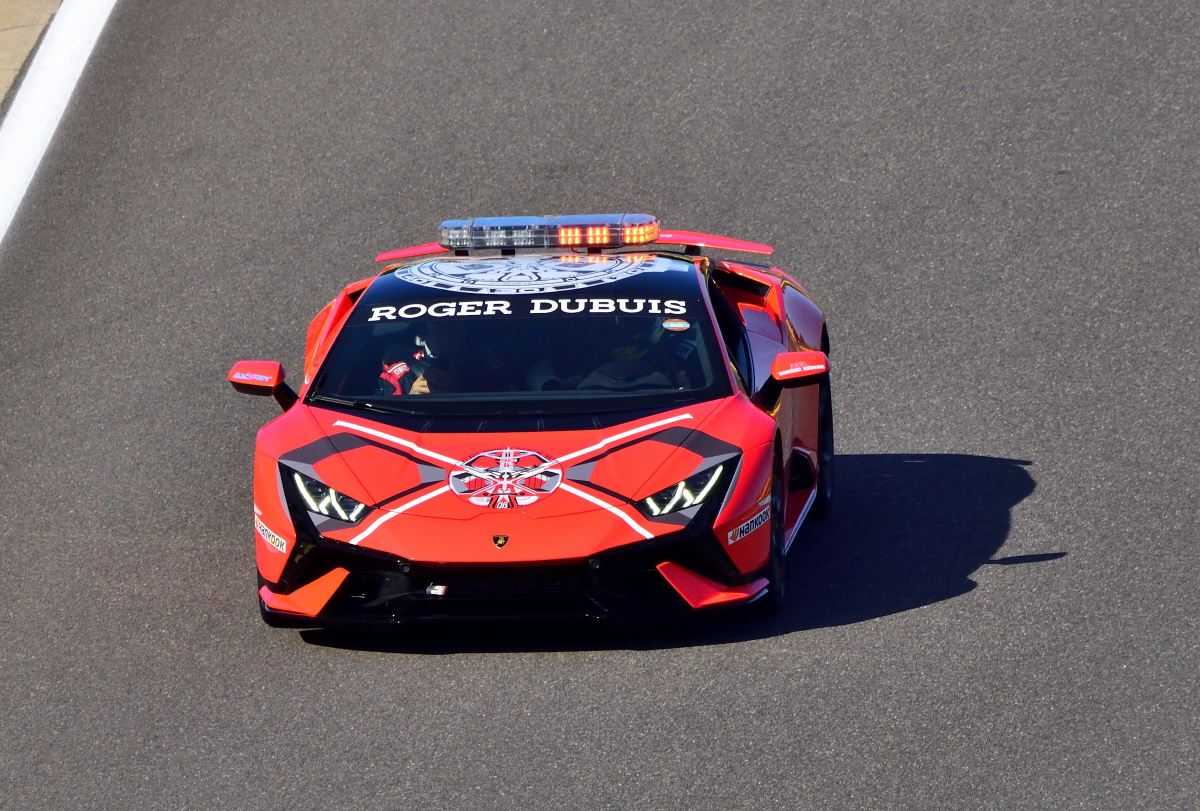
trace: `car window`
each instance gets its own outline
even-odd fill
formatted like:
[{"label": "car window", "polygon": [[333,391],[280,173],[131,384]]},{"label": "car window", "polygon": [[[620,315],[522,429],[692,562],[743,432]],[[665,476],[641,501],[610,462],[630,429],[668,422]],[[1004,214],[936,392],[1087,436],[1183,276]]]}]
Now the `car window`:
[{"label": "car window", "polygon": [[820,335],[803,335],[802,331],[806,325],[814,324],[814,313],[816,323],[820,323],[820,312],[812,302],[798,290],[789,284],[784,284],[784,306],[793,336],[805,346],[811,349],[820,349]]},{"label": "car window", "polygon": [[710,280],[709,287],[713,309],[721,335],[727,349],[738,383],[744,394],[748,396],[753,389],[753,366],[750,347],[746,334],[746,330],[735,305],[725,296],[718,285]]},{"label": "car window", "polygon": [[376,321],[360,319],[343,330],[317,376],[310,394],[401,409],[455,414],[477,402],[481,410],[511,413],[558,413],[698,401],[729,395],[716,337],[701,300],[677,303],[678,313],[549,313],[539,314],[495,313],[504,317],[480,317],[474,304],[464,309],[476,317],[439,314],[458,310],[412,305],[405,314],[425,313],[402,318],[382,307]]}]

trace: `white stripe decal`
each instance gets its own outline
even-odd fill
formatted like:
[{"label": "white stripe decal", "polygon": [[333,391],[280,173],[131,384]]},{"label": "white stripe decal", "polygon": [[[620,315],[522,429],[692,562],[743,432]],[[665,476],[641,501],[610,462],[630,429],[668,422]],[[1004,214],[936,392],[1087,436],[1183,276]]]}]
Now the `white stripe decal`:
[{"label": "white stripe decal", "polygon": [[[463,466],[463,462],[417,445],[409,441],[367,426],[341,420],[336,420],[334,425],[392,442],[424,456],[456,467]],[[593,445],[558,458],[560,464],[601,449],[617,441],[676,422],[693,418],[690,412],[643,425],[608,437]],[[619,509],[562,481],[558,487],[614,514],[646,539],[656,537]],[[385,522],[414,506],[443,493],[451,491],[447,485],[385,514],[351,541],[351,545],[358,545]],[[555,463],[551,462],[543,467],[549,467]]]},{"label": "white stripe decal", "polygon": [[335,427],[340,426],[383,439],[408,448],[424,456],[453,465],[458,465],[460,461],[426,449],[406,440],[365,426],[339,420],[334,423]]},{"label": "white stripe decal", "polygon": [[374,523],[349,542],[353,545],[358,545],[383,524],[391,519],[407,510],[444,493],[450,492],[450,487],[446,485],[409,502],[393,510],[389,510]]},{"label": "white stripe decal", "polygon": [[[593,445],[557,458],[557,463],[563,463],[600,449],[614,442],[672,423],[693,418],[691,414],[687,413],[651,423],[610,436]],[[343,427],[393,442],[430,458],[455,466],[462,465],[461,461],[421,447],[409,441],[363,425],[338,420],[334,423],[335,427]]]},{"label": "white stripe decal", "polygon": [[595,497],[562,481],[559,488],[600,507],[617,516],[646,539],[651,539],[655,536],[630,518],[625,513],[613,506]]},{"label": "white stripe decal", "polygon": [[560,463],[573,459],[604,447],[609,444],[628,437],[665,425],[685,419],[692,419],[692,415],[688,413],[644,425],[609,437],[594,445],[558,458]]},{"label": "white stripe decal", "polygon": [[22,82],[0,129],[0,211],[0,241],[4,237],[34,176],[116,0],[65,0],[51,22]]}]

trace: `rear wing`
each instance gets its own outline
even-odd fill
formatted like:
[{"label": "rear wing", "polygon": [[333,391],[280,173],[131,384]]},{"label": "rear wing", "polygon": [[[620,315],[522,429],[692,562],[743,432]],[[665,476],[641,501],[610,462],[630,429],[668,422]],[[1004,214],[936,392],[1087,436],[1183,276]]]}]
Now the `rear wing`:
[{"label": "rear wing", "polygon": [[654,244],[679,245],[698,248],[709,248],[732,251],[766,254],[773,254],[773,248],[768,245],[750,242],[737,239],[704,233],[678,230],[670,231],[661,231]]},{"label": "rear wing", "polygon": [[442,247],[439,243],[434,242],[396,250],[378,254],[374,261],[378,263],[419,256],[450,252],[450,249]]}]

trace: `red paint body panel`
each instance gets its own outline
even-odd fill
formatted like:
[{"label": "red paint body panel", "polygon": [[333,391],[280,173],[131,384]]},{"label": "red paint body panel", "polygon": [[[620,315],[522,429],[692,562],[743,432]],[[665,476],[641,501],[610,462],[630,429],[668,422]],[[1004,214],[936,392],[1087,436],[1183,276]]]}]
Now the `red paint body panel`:
[{"label": "red paint body panel", "polygon": [[[363,542],[361,546],[419,561],[436,564],[506,564],[532,562],[559,562],[583,559],[613,548],[641,540],[625,523],[601,509],[592,507],[590,512],[557,516],[553,527],[539,527],[534,516],[514,511],[452,519],[404,514],[388,521]],[[653,527],[635,510],[621,506],[622,512],[651,532]],[[508,535],[510,541],[502,548],[497,548],[492,541],[494,535]],[[445,493],[438,497],[443,502],[458,498],[453,493]],[[373,515],[363,526],[369,528]]]},{"label": "red paint body panel", "polygon": [[813,349],[823,349],[824,316],[802,287],[788,279],[783,284],[784,304],[793,340],[801,345],[797,348]]},{"label": "red paint body panel", "polygon": [[273,610],[309,617],[315,617],[327,603],[350,572],[343,568],[336,568],[319,578],[287,595],[274,594],[268,587],[264,586],[260,589],[260,597],[267,606]]},{"label": "red paint body panel", "polygon": [[[421,484],[421,476],[417,465],[378,447],[368,445],[344,451],[340,454],[342,460],[349,469],[354,471],[355,479],[362,485],[364,498],[357,499],[366,503],[381,502],[395,494],[413,489]],[[325,475],[325,463],[319,463],[318,474]],[[351,492],[337,487],[335,483],[327,482],[342,492]]]},{"label": "red paint body panel", "polygon": [[[721,283],[719,276],[717,280],[727,298],[736,303],[744,318],[747,328],[778,341],[785,340],[787,331],[785,324],[786,318],[779,275],[759,268],[729,261],[714,262],[714,268],[754,282],[767,287],[767,292],[760,296],[741,288]],[[763,311],[774,324],[770,326],[761,321],[755,323],[745,318],[747,311]]]},{"label": "red paint body panel", "polygon": [[661,230],[654,244],[665,245],[683,245],[699,247],[706,247],[723,250],[768,254],[773,254],[773,248],[768,245],[715,235],[681,230]]},{"label": "red paint body panel", "polygon": [[[684,449],[676,449],[656,471],[638,488],[629,495],[635,500],[640,500],[672,486],[694,474],[699,470],[703,462],[704,457]],[[626,480],[636,480],[636,477],[626,475]]]},{"label": "red paint body panel", "polygon": [[[775,418],[761,410],[743,396],[737,395],[723,401],[701,425],[701,429],[743,449],[738,479],[714,523],[714,531],[719,539],[761,508],[760,502],[769,494],[771,463],[777,430]],[[741,573],[748,573],[764,566],[769,554],[769,533],[758,532],[724,548]]]},{"label": "red paint body panel", "polygon": [[310,382],[316,371],[316,352],[319,340],[324,332],[334,301],[324,306],[311,321],[306,332],[304,379],[305,384]]},{"label": "red paint body panel", "polygon": [[377,262],[383,262],[419,256],[443,253],[449,253],[450,249],[442,247],[439,243],[433,242],[378,254],[374,261]]},{"label": "red paint body panel", "polygon": [[[310,419],[339,445],[362,436],[421,460],[417,463],[376,447],[362,447],[321,460],[314,468],[330,486],[365,503],[377,503],[413,488],[421,480],[420,467],[436,473],[423,490],[387,503],[384,509],[370,511],[356,527],[330,531],[329,537],[417,561],[446,564],[475,564],[560,561],[584,558],[605,550],[677,531],[677,524],[652,521],[619,499],[589,489],[587,494],[604,503],[603,507],[576,494],[575,482],[587,482],[629,496],[667,487],[694,473],[701,457],[692,452],[647,437],[665,427],[694,428],[729,401],[697,404],[603,430],[504,434],[502,446],[526,449],[560,462],[564,485],[535,503],[506,510],[482,508],[446,488],[447,478],[459,462],[496,446],[496,439],[476,434],[420,434],[318,408],[304,408]],[[609,448],[640,437],[646,440],[594,461]],[[493,535],[510,535],[510,542],[500,550],[491,543]],[[350,461],[371,484],[368,490],[351,471]]]},{"label": "red paint body panel", "polygon": [[702,457],[683,449],[651,441],[620,450],[597,462],[590,478],[591,482],[634,499],[644,497],[677,483],[695,472]]},{"label": "red paint body panel", "polygon": [[[288,410],[259,430],[256,442],[254,486],[254,503],[259,516],[269,529],[287,541],[286,554],[281,554],[256,533],[256,554],[259,573],[270,582],[278,582],[295,540],[295,531],[285,505],[279,474],[278,459],[287,452],[321,439],[323,435],[309,408],[301,404]],[[359,500],[370,500],[361,484],[341,459],[335,456],[323,461],[322,471],[336,480],[338,490]]]},{"label": "red paint body panel", "polygon": [[377,277],[372,276],[353,283],[344,288],[335,299],[325,306],[309,324],[306,336],[304,379],[305,384],[310,382],[324,354],[352,309],[352,305],[358,297]]},{"label": "red paint body panel", "polygon": [[748,330],[755,332],[779,342],[782,330],[778,316],[764,307],[748,303],[739,303],[739,312]]},{"label": "red paint body panel", "polygon": [[[301,405],[284,413],[259,431],[258,448],[276,460],[287,452],[324,438],[324,433],[315,415],[320,410]],[[369,502],[373,499],[341,454],[332,454],[313,465],[320,477],[330,477],[325,482],[342,493],[363,502]],[[277,468],[271,473],[278,480]],[[277,491],[277,499],[282,498],[282,491]]]},{"label": "red paint body panel", "polygon": [[728,260],[721,260],[714,263],[716,267],[723,269],[735,274],[773,288],[778,286],[783,273],[774,267],[766,268],[759,265],[754,265]]},{"label": "red paint body panel", "polygon": [[254,503],[256,520],[261,522],[272,532],[286,542],[285,550],[281,552],[269,543],[256,528],[255,534],[255,548],[257,567],[260,574],[270,582],[277,582],[295,543],[295,533],[289,516],[280,499],[278,486],[277,463],[259,448],[255,453],[254,466]]},{"label": "red paint body panel", "polygon": [[757,514],[768,504],[771,484],[771,462],[774,451],[773,443],[769,442],[744,451],[742,462],[742,471],[732,495],[714,525],[714,533],[738,570],[744,574],[757,570],[766,564],[770,547],[769,526],[765,526],[745,537],[732,543],[727,542],[729,533]]},{"label": "red paint body panel", "polygon": [[318,333],[315,341],[307,353],[309,359],[306,365],[305,383],[307,384],[316,370],[320,365],[345,321],[352,311],[356,298],[349,295],[344,289],[329,305],[329,309],[325,322]]},{"label": "red paint body panel", "polygon": [[699,428],[743,449],[769,443],[775,435],[776,429],[775,419],[770,415],[765,413],[744,396],[739,394],[717,402],[716,406],[700,423]]},{"label": "red paint body panel", "polygon": [[679,565],[671,562],[664,562],[656,567],[674,589],[684,598],[692,608],[703,608],[747,600],[760,592],[769,585],[765,577],[743,586],[727,586],[714,582]]}]

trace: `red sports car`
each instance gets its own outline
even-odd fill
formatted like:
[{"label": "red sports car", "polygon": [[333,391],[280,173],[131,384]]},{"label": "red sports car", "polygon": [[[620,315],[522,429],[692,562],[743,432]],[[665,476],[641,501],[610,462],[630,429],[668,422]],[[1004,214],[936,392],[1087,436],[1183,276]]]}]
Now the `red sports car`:
[{"label": "red sports car", "polygon": [[825,317],[798,282],[776,267],[707,258],[701,248],[770,254],[768,246],[710,235],[663,229],[648,215],[486,218],[443,222],[438,242],[383,254],[384,272],[345,287],[308,327],[303,385],[294,393],[277,362],[239,361],[227,377],[240,392],[274,396],[285,412],[258,431],[254,462],[254,519],[261,616],[270,625],[296,627],[390,624],[430,617],[646,616],[753,603],[774,610],[785,596],[784,558],[806,516],[826,513],[832,497],[834,447]]}]

